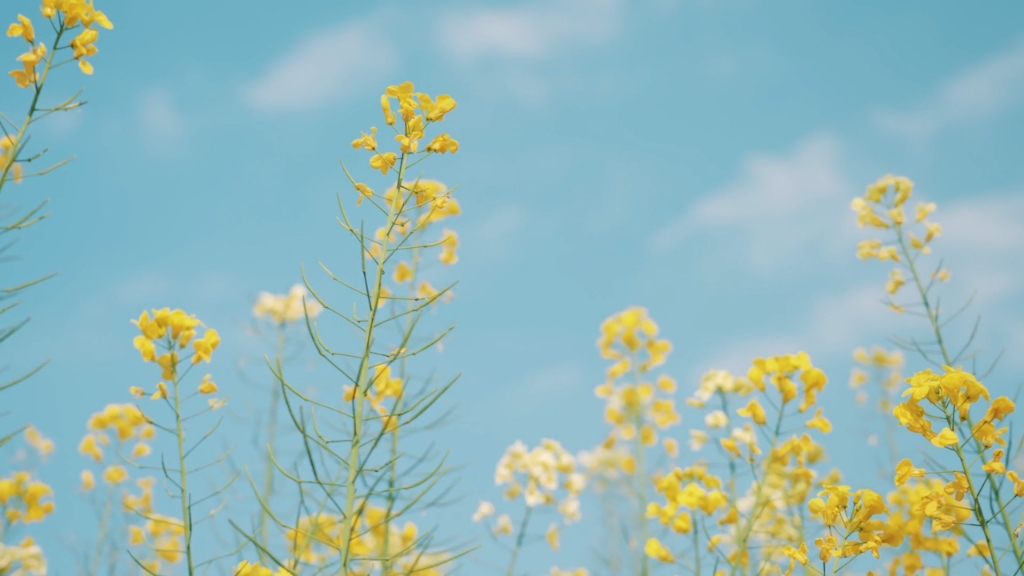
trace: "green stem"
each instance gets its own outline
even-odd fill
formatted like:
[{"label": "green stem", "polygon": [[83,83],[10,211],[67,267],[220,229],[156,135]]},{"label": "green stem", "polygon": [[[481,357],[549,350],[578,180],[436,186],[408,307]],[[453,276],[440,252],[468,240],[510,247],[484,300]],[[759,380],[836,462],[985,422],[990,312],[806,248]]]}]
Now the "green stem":
[{"label": "green stem", "polygon": [[512,552],[509,565],[506,572],[506,576],[513,576],[516,563],[524,541],[527,528],[533,509],[534,508],[528,506],[521,521],[514,548]]},{"label": "green stem", "polygon": [[93,576],[98,576],[99,572],[99,568],[108,536],[109,528],[109,524],[111,520],[115,489],[114,485],[110,485],[107,491],[106,500],[100,526],[92,572]]},{"label": "green stem", "polygon": [[372,294],[370,313],[367,321],[363,352],[358,376],[354,392],[353,431],[348,461],[348,475],[346,485],[346,505],[340,555],[340,576],[349,576],[351,541],[355,524],[355,509],[356,483],[360,468],[360,445],[362,441],[363,416],[366,392],[370,384],[369,369],[372,358],[372,349],[377,317],[381,304],[381,292],[391,232],[400,213],[402,202],[402,186],[404,177],[406,156],[403,152],[399,161],[395,197],[391,204],[385,229],[386,233],[381,241],[380,259],[375,272],[374,290]]},{"label": "green stem", "polygon": [[[182,416],[182,405],[180,381],[175,367],[173,382],[174,392],[174,403],[177,441],[179,457],[180,483],[179,481],[182,512],[182,520],[184,535],[187,568],[189,576],[194,575],[194,564],[191,545],[192,537],[192,529],[190,495],[188,489],[188,477],[186,461],[184,420]],[[174,343],[170,343],[171,349],[173,354]]]},{"label": "green stem", "polygon": [[[275,443],[277,432],[277,420],[281,390],[279,382],[272,384],[267,426],[267,455],[264,462],[265,472],[263,495],[263,501],[269,504],[272,500],[275,475],[274,465],[271,459],[271,454],[276,454]],[[275,359],[277,373],[282,381],[284,380],[283,369],[283,358],[286,342],[286,331],[285,324],[280,324]],[[268,526],[269,512],[265,507],[261,507],[261,512],[258,529],[261,543],[265,546],[269,544],[268,535]],[[260,553],[261,557],[266,556],[261,548]],[[263,559],[265,566],[267,559]]]},{"label": "green stem", "polygon": [[699,531],[696,526],[694,526],[693,533],[693,540],[695,560],[695,576],[701,576],[701,553],[699,541]]},{"label": "green stem", "polygon": [[[901,225],[896,227],[897,238],[904,256],[907,260],[909,269],[911,273],[930,322],[934,335],[942,353],[945,364],[950,366],[954,363],[947,350],[938,319],[938,312],[932,308],[927,292],[905,239]],[[995,576],[999,576],[998,554],[993,544],[989,531],[988,523],[984,516],[978,496],[974,488],[970,468],[963,454],[962,446],[958,442],[956,449],[974,501],[974,509],[975,515],[981,526],[990,550],[991,563],[995,572]],[[1012,532],[1010,520],[1002,501],[999,491],[992,488],[996,501],[1002,512],[1004,526],[1009,537],[1018,567],[1024,564],[1024,556]],[[975,438],[974,440],[980,454],[984,455],[985,447]],[[947,414],[947,419],[951,430],[955,430],[952,417]],[[969,424],[973,431],[973,420],[969,419]]]},{"label": "green stem", "polygon": [[16,162],[16,154],[19,149],[36,112],[42,91],[52,67],[62,35],[66,30],[64,22],[60,21],[55,38],[40,79],[35,85],[35,91],[25,120],[12,144],[10,151],[5,157],[0,178],[0,193],[2,193],[3,187],[7,180],[10,172]]},{"label": "green stem", "polygon": [[757,484],[753,506],[751,510],[751,515],[743,529],[741,537],[738,543],[738,548],[736,560],[732,565],[731,575],[735,576],[739,567],[743,564],[743,559],[747,552],[749,543],[749,539],[761,505],[768,474],[767,460],[772,458],[780,433],[785,411],[785,402],[780,406],[778,418],[776,422],[770,447],[767,453],[764,475]]}]

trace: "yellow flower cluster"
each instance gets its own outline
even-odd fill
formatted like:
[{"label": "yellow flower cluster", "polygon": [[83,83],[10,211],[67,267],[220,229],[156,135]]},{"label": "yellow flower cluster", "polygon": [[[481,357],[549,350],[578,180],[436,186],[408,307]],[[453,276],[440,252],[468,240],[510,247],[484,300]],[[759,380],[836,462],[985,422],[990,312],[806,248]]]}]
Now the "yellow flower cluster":
[{"label": "yellow flower cluster", "polygon": [[[941,568],[960,552],[960,540],[964,535],[962,524],[969,521],[972,515],[970,510],[955,499],[953,494],[947,494],[943,481],[932,479],[902,483],[897,476],[897,490],[888,496],[890,511],[890,524],[892,529],[904,535],[908,548],[892,560],[890,571],[902,570],[906,574],[916,574],[921,571],[947,573]],[[907,459],[904,468],[913,468]]]},{"label": "yellow flower cluster", "polygon": [[0,167],[5,166],[10,162],[11,164],[11,177],[16,184],[20,184],[23,180],[24,174],[21,164],[13,161],[17,156],[18,150],[15,149],[17,142],[13,135],[5,135],[0,140]]},{"label": "yellow flower cluster", "polygon": [[[366,398],[370,403],[371,408],[375,410],[380,417],[386,432],[393,432],[398,424],[398,419],[389,414],[389,409],[385,402],[387,400],[396,400],[402,397],[404,393],[404,385],[403,380],[394,376],[390,364],[380,364],[375,367],[371,390],[365,391]],[[345,386],[344,402],[352,402],[356,397],[356,388],[352,386]]]},{"label": "yellow flower cluster", "polygon": [[276,571],[264,566],[259,563],[252,563],[246,560],[242,560],[235,568],[233,572],[234,576],[288,576],[290,573],[281,566]]},{"label": "yellow flower cluster", "polygon": [[304,285],[296,284],[290,290],[288,294],[274,294],[266,292],[261,292],[253,309],[253,315],[259,319],[265,318],[271,320],[275,325],[280,326],[287,324],[293,324],[305,319],[307,312],[311,319],[317,317],[322,311],[323,307],[316,301],[312,299],[307,300],[307,291]]},{"label": "yellow flower cluster", "polygon": [[[906,204],[913,194],[913,183],[907,178],[888,175],[868,187],[864,196],[853,200],[851,207],[857,214],[857,226],[893,231],[895,244],[885,245],[882,240],[873,239],[861,241],[857,249],[857,257],[862,260],[877,259],[884,262],[892,262],[905,265],[892,269],[885,289],[890,296],[895,296],[908,281],[905,271],[909,271],[914,281],[920,283],[915,264],[916,256],[931,254],[931,242],[942,234],[942,225],[927,220],[936,209],[935,203],[918,202],[911,222],[906,213]],[[937,269],[932,275],[932,280],[946,281],[950,280],[950,272],[946,269]],[[891,301],[889,307],[898,312],[904,312],[903,306]],[[912,230],[914,226],[921,228],[917,233]]]},{"label": "yellow flower cluster", "polygon": [[47,572],[47,562],[42,550],[29,536],[16,545],[6,545],[0,542],[0,573],[15,576],[22,576],[30,574],[34,576],[45,576]]},{"label": "yellow flower cluster", "polygon": [[[351,574],[369,575],[379,563],[375,560],[385,556],[385,548],[390,552],[386,555],[393,557],[394,575],[413,573],[425,576],[442,576],[442,571],[437,566],[447,557],[442,554],[425,553],[413,546],[421,533],[414,522],[407,522],[400,527],[392,519],[388,522],[388,510],[364,503],[358,507],[360,514],[355,520],[351,545],[348,549],[354,564]],[[290,556],[298,562],[299,566],[289,566],[292,573],[299,573],[299,567],[308,566],[321,570],[336,559],[342,548],[346,524],[342,518],[328,514],[320,514],[300,518],[296,527],[288,531],[286,535]],[[254,572],[251,574],[265,576],[266,572]]]},{"label": "yellow flower cluster", "polygon": [[87,424],[88,431],[80,443],[78,449],[80,453],[90,457],[98,463],[104,460],[103,448],[111,444],[111,436],[119,443],[124,444],[134,439],[138,439],[130,454],[130,458],[135,459],[148,455],[152,448],[146,443],[155,437],[156,430],[137,406],[130,404],[109,404],[103,411],[92,414]]},{"label": "yellow flower cluster", "polygon": [[[654,481],[657,493],[665,498],[665,503],[660,505],[653,502],[648,504],[646,515],[647,519],[656,519],[675,533],[681,535],[690,534],[694,529],[693,513],[701,513],[709,517],[729,507],[729,496],[722,491],[723,485],[721,479],[708,473],[706,465],[699,464],[685,469],[676,468],[669,474]],[[645,548],[649,556],[665,562],[675,562],[671,555],[657,539],[649,539]],[[735,523],[738,517],[734,508],[719,523],[723,525]]]},{"label": "yellow flower cluster", "polygon": [[[139,327],[141,335],[135,337],[133,343],[140,352],[144,362],[152,362],[158,364],[162,371],[162,379],[172,382],[176,387],[179,379],[180,364],[189,358],[184,356],[190,343],[192,347],[191,365],[197,365],[204,361],[208,363],[212,361],[212,356],[221,343],[218,332],[213,329],[206,329],[202,338],[197,338],[197,329],[203,324],[193,315],[189,315],[181,310],[172,310],[166,308],[149,312],[143,312],[137,320],[131,321]],[[206,375],[198,388],[199,392],[204,395],[214,394],[219,390],[210,375]],[[152,400],[168,400],[171,396],[166,382],[161,381],[156,385],[156,389],[151,396]],[[207,403],[212,410],[217,410],[226,403],[225,399],[210,398]],[[138,399],[150,393],[140,387],[130,387],[130,393]],[[163,354],[158,355],[157,344],[163,349]]]},{"label": "yellow flower cluster", "polygon": [[184,554],[184,528],[181,520],[155,513],[153,492],[157,481],[152,476],[136,480],[139,492],[135,494],[125,491],[122,496],[122,504],[124,511],[146,520],[140,525],[129,525],[128,530],[128,546],[139,547],[143,550],[134,554],[151,573],[160,573],[163,563],[176,564],[182,561]]},{"label": "yellow flower cluster", "polygon": [[[935,374],[930,369],[916,374],[907,380],[910,386],[903,394],[908,400],[894,408],[893,414],[901,426],[924,437],[937,447],[946,448],[958,446],[966,440],[979,441],[987,450],[995,445],[1005,446],[1006,427],[999,428],[998,424],[1015,411],[1015,403],[1007,397],[1000,397],[991,402],[984,418],[973,425],[970,435],[965,439],[958,434],[960,424],[971,420],[970,411],[973,405],[991,398],[988,389],[971,374],[959,368],[944,367],[944,374]],[[944,422],[947,426],[937,433],[933,429],[932,420]],[[929,406],[934,410],[931,414],[928,410]]]},{"label": "yellow flower cluster", "polygon": [[55,511],[55,505],[52,500],[53,492],[50,486],[33,478],[28,472],[16,472],[11,476],[0,480],[0,507],[3,511],[5,520],[8,525],[19,523],[28,524],[42,521]]},{"label": "yellow flower cluster", "polygon": [[[388,87],[381,99],[386,124],[394,128],[397,123],[397,117],[392,110],[392,100],[397,99],[403,126],[401,132],[396,128],[395,141],[399,143],[401,152],[401,160],[396,152],[379,152],[377,138],[377,128],[373,127],[370,134],[363,133],[362,137],[353,141],[352,146],[356,149],[363,149],[374,154],[370,160],[370,167],[385,175],[393,169],[400,174],[404,171],[405,157],[419,154],[419,142],[425,138],[426,129],[431,123],[442,122],[447,114],[457,108],[457,103],[448,95],[438,96],[436,103],[429,95],[415,92],[414,83],[406,82],[400,85]],[[458,142],[446,134],[439,134],[426,148],[426,154],[456,153],[459,148]],[[364,198],[373,198],[374,192],[367,185],[353,183],[360,196],[359,203]]]},{"label": "yellow flower cluster", "polygon": [[[638,442],[640,446],[649,447],[658,444],[658,432],[680,424],[681,419],[672,396],[676,391],[677,383],[665,374],[652,379],[651,372],[665,363],[672,347],[668,340],[658,338],[659,328],[644,308],[632,307],[605,320],[602,324],[597,344],[602,356],[614,362],[607,370],[607,381],[595,388],[595,394],[606,402],[605,419],[614,428],[603,446],[604,452],[594,453],[594,463],[604,465],[613,461],[618,453],[612,452],[619,442]],[[632,454],[620,460],[621,471],[634,475],[637,470],[636,456]],[[678,455],[678,443],[673,439],[665,439],[664,448],[671,457]]]},{"label": "yellow flower cluster", "polygon": [[[738,377],[720,369],[705,373],[692,397],[686,401],[689,406],[706,411],[704,418],[706,430],[690,430],[690,448],[697,453],[715,438],[730,471],[727,481],[708,472],[710,464],[702,461],[654,479],[655,489],[665,502],[647,504],[647,516],[679,535],[708,536],[707,548],[721,561],[744,573],[745,567],[756,566],[755,573],[779,574],[789,562],[789,574],[797,564],[807,564],[805,513],[799,512],[813,502],[811,492],[839,482],[837,472],[821,477],[814,467],[825,460],[824,449],[806,433],[783,440],[780,433],[787,415],[793,417],[814,407],[828,380],[824,372],[814,366],[806,352],[754,360],[746,377]],[[643,548],[647,556],[664,563],[677,562],[670,546],[657,538],[649,538]],[[833,427],[819,408],[813,417],[803,422],[806,429],[828,434]],[[739,485],[741,464],[749,466],[755,475],[745,493]],[[766,454],[758,440],[761,435],[770,441]],[[711,534],[710,527],[717,525],[722,532]],[[734,417],[740,417],[741,425],[732,425]],[[754,561],[753,550],[758,552],[761,560]]]},{"label": "yellow flower cluster", "polygon": [[[57,43],[65,32],[78,28],[82,30],[68,45],[73,51],[73,58],[78,61],[79,67],[84,74],[91,75],[95,69],[87,59],[97,54],[99,50],[95,45],[99,37],[97,26],[110,30],[114,26],[103,12],[96,10],[92,0],[44,0],[41,9],[42,15],[53,22],[58,34]],[[46,58],[47,52],[46,44],[37,41],[34,26],[28,17],[19,14],[18,21],[10,26],[7,31],[7,37],[22,37],[31,47],[30,51],[18,57],[23,66],[23,70],[15,70],[10,73],[20,88],[27,88],[37,86],[41,79],[36,67]]]},{"label": "yellow flower cluster", "polygon": [[[568,526],[581,518],[579,497],[587,484],[585,475],[577,470],[576,458],[555,440],[543,440],[540,445],[531,450],[519,440],[508,448],[496,466],[495,481],[496,486],[507,486],[504,495],[507,500],[513,501],[522,496],[526,505],[531,508],[539,506],[557,505],[557,509]],[[560,488],[565,490],[565,497],[559,498]]]},{"label": "yellow flower cluster", "polygon": [[54,442],[50,439],[45,437],[38,429],[33,426],[28,426],[25,430],[25,440],[27,444],[37,451],[40,456],[45,457],[53,453],[55,447]]}]

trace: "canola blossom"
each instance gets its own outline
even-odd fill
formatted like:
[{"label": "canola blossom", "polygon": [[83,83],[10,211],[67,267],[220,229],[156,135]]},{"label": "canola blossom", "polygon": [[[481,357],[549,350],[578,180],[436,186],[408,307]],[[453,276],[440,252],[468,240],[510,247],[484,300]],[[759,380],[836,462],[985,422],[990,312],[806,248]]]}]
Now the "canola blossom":
[{"label": "canola blossom", "polygon": [[[1013,424],[1018,391],[975,365],[974,335],[954,334],[938,293],[955,278],[939,257],[944,232],[937,203],[922,200],[909,177],[884,175],[851,202],[852,221],[871,235],[850,248],[850,258],[885,267],[873,281],[885,306],[926,333],[853,350],[848,387],[841,387],[804,351],[753,358],[737,374],[716,366],[672,366],[674,347],[646,307],[630,306],[597,323],[597,355],[605,367],[592,396],[578,402],[603,429],[579,450],[527,428],[494,458],[493,485],[458,526],[437,527],[433,509],[454,502],[451,454],[433,448],[441,398],[457,392],[458,375],[436,360],[454,326],[448,323],[458,271],[471,260],[473,236],[456,230],[463,211],[460,188],[429,177],[433,163],[459,159],[458,102],[450,94],[428,94],[408,82],[384,87],[377,119],[338,142],[357,162],[342,162],[338,224],[349,245],[347,264],[320,263],[326,282],[303,269],[287,293],[260,292],[251,308],[251,332],[272,337],[263,375],[243,392],[222,365],[221,333],[182,309],[153,308],[122,324],[124,347],[143,370],[87,419],[75,452],[74,494],[57,494],[46,478],[48,462],[65,455],[41,427],[25,422],[0,440],[17,447],[0,477],[0,576],[46,575],[50,564],[35,537],[56,512],[58,498],[79,498],[95,512],[96,529],[86,534],[81,568],[84,573],[193,574],[211,572],[243,576],[291,576],[330,573],[361,576],[440,576],[481,571],[516,576],[536,558],[558,558],[588,533],[600,543],[588,567],[545,564],[549,576],[692,574],[699,576],[825,575],[951,576],[957,573],[1014,576],[1024,570],[1024,481]],[[0,115],[0,189],[49,172],[64,161],[32,173],[47,150],[29,150],[29,129],[40,117],[80,107],[77,97],[45,110],[37,104],[55,70],[71,62],[87,77],[97,72],[100,36],[115,27],[92,0],[42,0],[40,15],[16,14],[6,33],[18,51],[9,80],[28,104],[22,125]],[[829,461],[830,436],[851,433],[823,404],[827,395],[852,405],[878,452],[881,482],[864,485]],[[258,416],[256,459],[240,462],[220,425],[262,394],[269,400]],[[5,231],[20,231],[45,218],[43,204],[16,215]],[[306,353],[328,371],[313,383],[295,361]],[[482,535],[479,544],[446,537],[474,525]],[[500,561],[475,563],[480,546],[493,546]],[[9,297],[46,278],[3,289]],[[45,363],[1,387],[1,391],[34,375]]]}]

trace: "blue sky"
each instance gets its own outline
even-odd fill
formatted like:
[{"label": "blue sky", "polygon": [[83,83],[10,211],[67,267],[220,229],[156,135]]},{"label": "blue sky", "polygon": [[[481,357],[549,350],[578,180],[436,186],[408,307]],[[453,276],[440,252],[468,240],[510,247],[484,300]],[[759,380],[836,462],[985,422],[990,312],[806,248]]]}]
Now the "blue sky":
[{"label": "blue sky", "polygon": [[[459,186],[464,215],[454,226],[462,237],[458,299],[441,313],[459,327],[436,360],[440,371],[464,374],[452,398],[459,415],[437,438],[454,452],[465,502],[442,516],[452,534],[475,536],[466,519],[478,498],[493,498],[492,467],[508,443],[554,437],[574,451],[596,445],[606,432],[592,387],[602,381],[604,366],[593,345],[601,319],[630,305],[645,305],[677,348],[668,366],[688,396],[701,373],[714,367],[741,370],[756,356],[806,349],[834,380],[825,403],[839,428],[856,425],[846,384],[852,347],[883,342],[886,334],[920,333],[920,323],[891,315],[879,303],[887,269],[853,259],[858,238],[848,201],[883,173],[912,177],[921,196],[937,202],[946,235],[936,246],[954,273],[948,301],[957,303],[975,291],[984,347],[1007,352],[991,387],[1015,389],[1024,374],[1024,266],[1024,169],[1018,160],[1024,141],[1024,7],[1016,3],[856,3],[636,0],[392,3],[357,7],[337,2],[246,4],[185,0],[170,10],[158,3],[101,2],[117,29],[103,33],[92,79],[62,69],[49,98],[86,86],[86,108],[40,125],[32,141],[77,161],[57,173],[13,189],[6,201],[25,204],[51,197],[54,217],[26,234],[16,249],[22,260],[7,268],[16,281],[57,270],[61,275],[26,296],[33,323],[3,350],[13,370],[47,357],[54,360],[32,383],[5,395],[11,421],[31,421],[58,442],[58,454],[42,473],[58,489],[58,516],[43,526],[42,543],[55,551],[67,533],[92,521],[74,495],[81,461],[74,451],[88,415],[152,376],[131,347],[131,318],[148,307],[183,307],[220,331],[225,342],[213,367],[224,390],[244,390],[234,366],[264,352],[248,331],[252,303],[260,290],[282,292],[299,280],[300,265],[354,266],[354,253],[334,221],[336,192],[353,196],[337,161],[363,162],[348,144],[360,132],[380,123],[378,100],[384,86],[412,79],[426,93],[451,93],[460,104],[444,125],[463,145],[458,155],[432,164],[428,175]],[[863,433],[829,440],[840,468],[871,457]],[[5,113],[23,109],[25,96],[8,81],[0,90]],[[586,560],[583,544],[553,561],[566,566]],[[32,1],[6,7],[5,18],[38,12]],[[244,437],[252,424],[237,410],[230,435]],[[538,574],[553,558],[540,553],[527,568]],[[310,385],[332,386],[326,375],[310,368]],[[68,574],[71,559],[54,557],[54,569]],[[11,60],[22,47],[11,39],[2,50]],[[482,560],[501,561],[495,550],[484,550]]]}]

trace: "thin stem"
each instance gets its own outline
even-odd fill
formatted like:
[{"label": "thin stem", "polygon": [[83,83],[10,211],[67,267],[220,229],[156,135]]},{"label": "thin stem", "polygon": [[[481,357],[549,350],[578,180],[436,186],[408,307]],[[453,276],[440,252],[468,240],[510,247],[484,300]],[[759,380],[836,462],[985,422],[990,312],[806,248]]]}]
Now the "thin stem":
[{"label": "thin stem", "polygon": [[405,172],[406,156],[403,152],[399,161],[396,194],[391,204],[384,237],[380,244],[381,250],[381,261],[376,268],[369,316],[367,320],[364,341],[364,348],[358,377],[354,391],[353,432],[348,460],[348,474],[346,488],[346,504],[341,549],[340,575],[345,576],[349,574],[351,543],[356,521],[355,510],[356,482],[360,472],[360,448],[362,443],[363,415],[366,393],[370,383],[369,370],[372,357],[372,349],[377,323],[377,317],[382,303],[381,292],[385,270],[383,263],[387,257],[391,232],[400,213],[402,184]]},{"label": "thin stem", "polygon": [[513,576],[516,563],[524,541],[526,532],[533,508],[528,506],[521,521],[514,548],[511,554],[509,565],[506,572],[506,576]]},{"label": "thin stem", "polygon": [[[277,432],[277,421],[281,390],[280,382],[275,382],[271,389],[271,394],[267,425],[267,451],[264,464],[265,470],[263,497],[264,502],[271,503],[274,488],[275,468],[271,460],[271,454],[276,454],[275,443]],[[284,381],[283,366],[283,359],[286,342],[286,325],[282,323],[279,327],[278,338],[275,358],[276,372],[280,380]],[[261,512],[258,529],[260,540],[264,545],[268,545],[269,512],[265,507],[261,507]],[[265,556],[261,549],[260,556]]]},{"label": "thin stem", "polygon": [[43,73],[35,87],[35,91],[25,121],[19,130],[5,159],[0,176],[0,194],[16,161],[17,153],[20,149],[28,129],[32,122],[35,114],[38,110],[38,104],[42,91],[53,65],[59,43],[66,29],[64,21],[60,21],[53,44],[46,62]]},{"label": "thin stem", "polygon": [[101,559],[103,552],[106,547],[109,530],[109,525],[111,520],[113,509],[113,501],[115,490],[115,485],[111,484],[108,488],[101,522],[97,542],[95,557],[93,563],[92,574],[98,576]]},{"label": "thin stem", "polygon": [[187,566],[189,576],[194,575],[194,563],[191,544],[192,540],[192,530],[190,496],[188,489],[188,476],[186,462],[186,456],[184,422],[182,415],[182,403],[180,379],[175,366],[173,379],[174,395],[174,404],[179,461],[179,481],[182,512],[182,521],[184,533],[185,551]]}]

